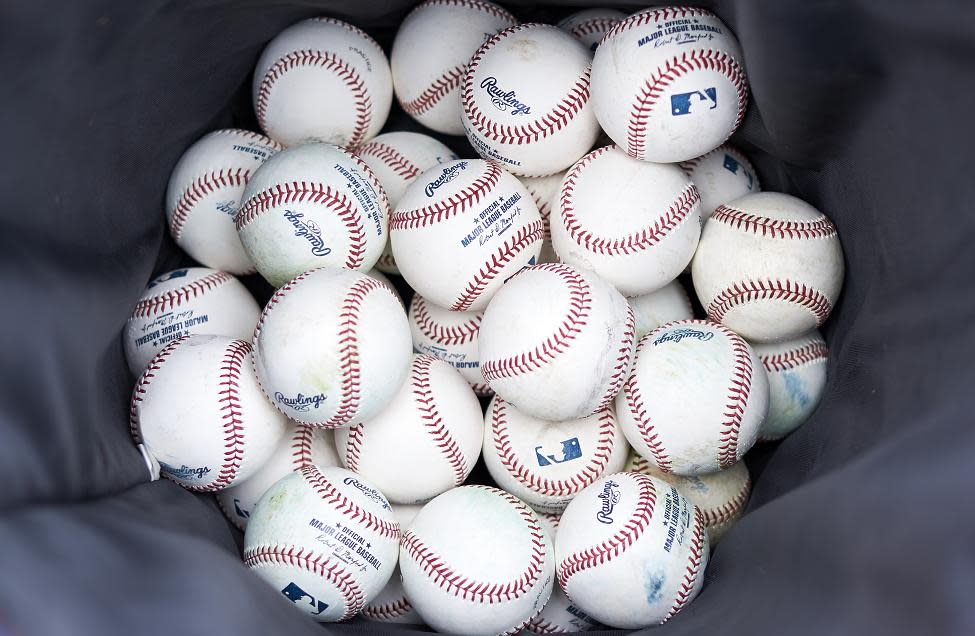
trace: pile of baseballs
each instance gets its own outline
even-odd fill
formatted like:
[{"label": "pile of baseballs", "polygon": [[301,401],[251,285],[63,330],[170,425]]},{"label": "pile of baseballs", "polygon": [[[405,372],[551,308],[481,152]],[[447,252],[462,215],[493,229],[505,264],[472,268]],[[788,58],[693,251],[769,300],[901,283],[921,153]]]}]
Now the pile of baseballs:
[{"label": "pile of baseballs", "polygon": [[[818,330],[841,293],[844,259],[834,225],[816,208],[787,194],[762,192],[749,159],[725,142],[743,119],[749,92],[739,45],[723,21],[704,9],[668,7],[637,12],[584,10],[555,25],[519,23],[508,11],[485,0],[427,0],[406,15],[388,57],[370,35],[337,19],[313,18],[291,26],[270,41],[257,63],[252,94],[261,134],[240,130],[212,131],[188,149],[173,170],[165,203],[171,236],[200,266],[171,271],[153,280],[134,309],[124,335],[125,354],[137,380],[131,405],[132,434],[153,468],[190,491],[213,492],[229,519],[245,531],[243,562],[287,601],[319,621],[365,619],[421,624],[452,634],[546,633],[642,627],[667,621],[691,602],[702,588],[710,548],[742,513],[750,492],[749,473],[741,459],[758,440],[783,438],[810,417],[824,389],[827,347]],[[382,132],[394,98],[417,123],[443,135],[465,135],[472,149],[463,159],[438,139],[414,132]],[[277,289],[262,309],[236,276],[256,272]],[[496,487],[466,483],[481,456]],[[706,318],[698,319],[680,278],[688,274]]]}]

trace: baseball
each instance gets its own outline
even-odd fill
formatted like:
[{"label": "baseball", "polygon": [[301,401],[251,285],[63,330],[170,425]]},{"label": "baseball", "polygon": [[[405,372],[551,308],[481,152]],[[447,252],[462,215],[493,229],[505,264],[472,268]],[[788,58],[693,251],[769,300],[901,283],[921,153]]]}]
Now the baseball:
[{"label": "baseball", "polygon": [[818,406],[825,387],[827,369],[828,349],[822,336],[815,330],[788,341],[771,344],[755,344],[754,348],[767,373],[769,384],[769,409],[768,416],[759,432],[759,439],[765,442],[783,438],[804,423]]},{"label": "baseball", "polygon": [[678,276],[692,260],[700,235],[700,195],[686,174],[676,166],[642,162],[627,156],[615,146],[606,146],[590,153],[572,167],[562,182],[551,222],[552,244],[561,261],[581,268],[593,270],[627,296],[646,294],[662,287]]},{"label": "baseball", "polygon": [[469,141],[482,157],[500,162],[512,173],[521,176],[542,176],[565,170],[588,151],[596,140],[599,130],[590,101],[590,73],[591,53],[579,41],[554,26],[539,24],[521,24],[504,30],[483,44],[471,59],[462,85],[463,125]]},{"label": "baseball", "polygon": [[478,347],[478,334],[483,312],[460,312],[444,309],[431,303],[418,294],[414,294],[409,309],[408,318],[415,351],[441,359],[453,366],[470,385],[477,395],[491,395],[492,391],[484,381],[480,371]]},{"label": "baseball", "polygon": [[441,632],[476,636],[515,633],[543,608],[552,591],[554,562],[552,544],[534,512],[514,496],[495,488],[473,485],[453,489],[439,496],[423,507],[403,536],[400,549],[400,568],[406,594],[426,624]]},{"label": "baseball", "polygon": [[[361,611],[361,616],[368,620],[377,622],[422,625],[423,621],[413,608],[405,593],[397,565],[387,584],[374,599],[366,604]],[[393,513],[400,526],[401,534],[406,531],[421,508],[419,505],[408,505],[398,504],[393,507]]]},{"label": "baseball", "polygon": [[489,404],[485,418],[483,451],[486,467],[497,485],[541,512],[561,512],[573,497],[599,477],[622,470],[629,452],[629,446],[620,428],[611,405],[587,417],[557,422],[542,420],[524,413],[497,396]]},{"label": "baseball", "polygon": [[407,376],[411,352],[409,328],[401,302],[387,286],[377,280],[360,273],[336,269],[319,269],[301,275],[278,289],[265,307],[255,332],[255,365],[262,388],[274,404],[291,419],[317,427],[336,428],[374,417],[389,403]]},{"label": "baseball", "polygon": [[417,6],[406,16],[395,37],[390,58],[395,94],[403,110],[424,126],[441,133],[453,135],[464,135],[461,117],[460,87],[469,62],[475,51],[488,39],[500,31],[517,23],[515,17],[498,5],[482,0],[428,0]]},{"label": "baseball", "polygon": [[626,471],[639,472],[657,477],[676,487],[679,493],[685,497],[700,510],[711,546],[719,540],[737,520],[743,512],[751,490],[751,481],[747,467],[744,462],[739,462],[724,470],[693,476],[681,476],[663,473],[656,469],[645,459],[633,452],[626,466]]},{"label": "baseball", "polygon": [[681,163],[680,167],[686,172],[699,191],[701,199],[702,220],[707,220],[719,206],[748,194],[761,191],[756,171],[747,157],[734,147],[725,144],[701,156]]},{"label": "baseball", "polygon": [[739,45],[725,24],[710,11],[687,7],[661,7],[637,13],[619,22],[605,36],[596,50],[592,64],[593,109],[601,127],[617,145],[630,156],[641,160],[665,163],[685,161],[709,152],[724,142],[738,126],[745,112],[748,89]]},{"label": "baseball", "polygon": [[557,23],[558,28],[562,29],[577,39],[590,50],[595,51],[599,42],[606,33],[627,15],[619,10],[596,8],[576,12]]},{"label": "baseball", "polygon": [[129,316],[123,335],[124,352],[130,370],[136,376],[140,375],[148,363],[166,344],[184,336],[205,334],[226,336],[231,338],[250,339],[260,314],[260,307],[241,282],[228,273],[200,267],[173,270],[160,275],[151,281]]},{"label": "baseball", "polygon": [[525,413],[543,419],[557,421],[577,419],[588,416],[610,404],[622,385],[631,366],[634,347],[634,320],[632,311],[621,294],[593,273],[563,264],[542,264],[527,268],[511,279],[496,295],[484,313],[479,334],[479,347],[482,375],[499,396]]},{"label": "baseball", "polygon": [[388,60],[379,45],[366,33],[347,23],[330,18],[319,17],[305,20],[286,28],[268,44],[258,61],[253,78],[253,101],[258,123],[268,136],[286,146],[313,141],[319,141],[353,149],[377,134],[386,122],[392,101],[392,84]]},{"label": "baseball", "polygon": [[603,477],[588,487],[571,502],[563,514],[555,541],[558,581],[572,603],[590,617],[608,626],[623,629],[641,628],[667,621],[691,601],[701,589],[709,553],[708,539],[700,511],[671,485],[650,475],[628,472]]},{"label": "baseball", "polygon": [[[441,163],[458,159],[457,155],[446,146],[434,138],[422,134],[410,132],[391,132],[383,134],[364,144],[358,149],[357,154],[371,169],[385,190],[390,208],[395,208],[406,189],[421,173]],[[377,268],[386,273],[399,274],[392,253],[390,244],[387,240],[383,250],[376,264]]]},{"label": "baseball", "polygon": [[635,316],[635,337],[637,342],[656,328],[674,321],[690,319],[694,317],[691,303],[686,291],[680,281],[674,280],[661,288],[651,293],[626,298]]},{"label": "baseball", "polygon": [[473,468],[480,452],[484,426],[479,402],[468,383],[447,362],[425,355],[414,355],[408,377],[385,408],[376,415],[335,432],[337,450],[345,466],[362,475],[378,487],[391,502],[399,504],[415,504],[425,502],[449,489],[463,484]]},{"label": "baseball", "polygon": [[286,432],[272,453],[259,470],[245,480],[216,494],[217,501],[226,517],[240,529],[245,530],[249,519],[257,502],[274,483],[291,472],[299,470],[311,464],[322,466],[340,466],[340,460],[335,448],[334,437],[331,431],[311,427],[288,421]]},{"label": "baseball", "polygon": [[483,309],[504,281],[526,265],[536,262],[543,237],[543,224],[536,207],[525,187],[494,161],[475,160],[448,161],[425,172],[405,191],[390,219],[392,250],[399,270],[411,287],[431,302],[454,311],[475,311]]},{"label": "baseball", "polygon": [[616,400],[617,415],[623,431],[634,450],[662,472],[688,476],[701,474],[731,467],[753,446],[768,409],[768,380],[754,351],[744,339],[723,326],[700,320],[686,320],[665,325],[645,336],[638,345],[633,368]]},{"label": "baseball", "polygon": [[161,474],[187,489],[197,491],[218,491],[244,481],[257,472],[269,457],[285,432],[285,418],[273,409],[259,388],[251,363],[252,346],[246,341],[211,335],[184,336],[170,343],[152,359],[136,384],[131,401],[130,420],[131,433],[136,443],[142,443],[159,464]]},{"label": "baseball", "polygon": [[250,274],[255,268],[242,247],[233,222],[245,185],[255,170],[267,159],[282,148],[280,144],[260,134],[238,129],[225,129],[209,133],[196,142],[182,155],[171,175],[166,196],[166,211],[170,233],[179,246],[197,261],[209,267],[235,274]]},{"label": "baseball", "polygon": [[843,251],[833,223],[817,209],[800,199],[781,193],[762,192],[743,197],[719,208],[705,224],[698,250],[692,264],[692,275],[697,295],[712,321],[721,323],[753,342],[774,342],[792,339],[821,325],[829,315],[841,289],[844,274]]},{"label": "baseball", "polygon": [[541,250],[537,262],[541,263],[558,262],[558,258],[552,245],[550,220],[551,212],[556,203],[556,198],[565,173],[559,172],[554,174],[540,177],[522,177],[521,181],[529,192],[538,209],[544,225],[544,235]]},{"label": "baseball", "polygon": [[282,478],[269,489],[257,504],[245,531],[243,557],[244,564],[272,586],[299,609],[321,623],[350,619],[379,593],[389,579],[396,564],[400,530],[389,504],[379,491],[353,472],[337,467],[321,467],[311,464]]}]

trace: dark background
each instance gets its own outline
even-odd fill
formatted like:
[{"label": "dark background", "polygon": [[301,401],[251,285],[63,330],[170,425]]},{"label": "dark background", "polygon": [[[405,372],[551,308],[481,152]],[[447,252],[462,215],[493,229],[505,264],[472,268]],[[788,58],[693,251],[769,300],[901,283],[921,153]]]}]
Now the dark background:
[{"label": "dark background", "polygon": [[[657,633],[769,634],[972,633],[975,629],[975,497],[975,423],[971,409],[975,331],[975,181],[971,147],[975,133],[975,4],[966,2],[729,2],[700,2],[718,13],[741,39],[752,92],[748,115],[733,141],[755,160],[764,188],[797,194],[826,212],[837,225],[847,258],[846,289],[825,331],[831,351],[825,401],[807,425],[780,444],[761,449],[750,464],[757,479],[748,514],[715,549],[701,597]],[[409,2],[238,0],[41,2],[0,2],[0,317],[0,634],[261,634],[382,633],[382,624],[317,627],[240,565],[234,533],[210,498],[191,494],[166,481],[148,483],[145,465],[128,436],[127,411],[131,385],[118,336],[150,275],[184,262],[164,229],[163,198],[170,171],[182,151],[206,131],[234,125],[256,129],[249,98],[250,74],[265,43],[288,24],[321,13],[348,20],[370,31],[387,49]],[[556,21],[571,8],[505,2],[521,20]],[[415,127],[396,107],[387,129]],[[461,138],[452,144],[463,155],[473,155]]]}]

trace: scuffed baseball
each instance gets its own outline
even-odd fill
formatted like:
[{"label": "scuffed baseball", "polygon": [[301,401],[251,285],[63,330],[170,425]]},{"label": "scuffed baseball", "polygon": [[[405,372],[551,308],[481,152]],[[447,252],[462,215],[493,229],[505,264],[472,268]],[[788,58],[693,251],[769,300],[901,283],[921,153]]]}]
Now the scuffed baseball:
[{"label": "scuffed baseball", "polygon": [[614,288],[592,272],[563,264],[542,264],[524,269],[505,284],[485,311],[479,334],[479,345],[482,375],[496,393],[525,413],[546,420],[561,421],[586,417],[607,406],[622,386],[631,365],[634,347],[634,317],[625,298]]},{"label": "scuffed baseball", "polygon": [[828,351],[825,341],[819,332],[814,330],[789,341],[771,344],[755,344],[754,348],[766,371],[769,382],[769,413],[759,432],[759,440],[766,441],[781,439],[802,425],[813,414],[820,401],[826,384]]},{"label": "scuffed baseball", "polygon": [[386,122],[392,100],[392,84],[389,63],[380,46],[365,32],[345,22],[325,17],[316,17],[296,23],[278,34],[267,46],[259,59],[254,73],[252,95],[258,123],[268,136],[286,146],[315,141],[319,141],[353,149],[377,134]]},{"label": "scuffed baseball", "polygon": [[627,298],[635,318],[635,336],[637,341],[658,327],[674,321],[690,319],[694,317],[692,305],[685,289],[680,281],[675,279],[663,287],[650,293]]},{"label": "scuffed baseball", "polygon": [[158,461],[161,474],[189,490],[213,492],[238,484],[256,473],[270,456],[285,432],[285,418],[273,409],[261,391],[254,373],[251,358],[252,348],[249,342],[214,335],[183,336],[169,344],[152,359],[134,388],[131,404],[130,426],[133,440],[144,445],[150,455]]},{"label": "scuffed baseball", "polygon": [[241,245],[233,220],[238,209],[244,188],[251,175],[263,162],[282,148],[280,144],[260,134],[238,129],[224,129],[208,133],[187,149],[174,168],[169,181],[166,197],[166,211],[169,230],[176,243],[194,259],[206,266],[238,275],[252,273],[255,268]]},{"label": "scuffed baseball", "polygon": [[386,285],[364,274],[340,269],[318,269],[299,276],[279,289],[265,307],[254,336],[256,371],[262,387],[270,400],[291,419],[317,427],[338,428],[375,416],[390,402],[408,374],[411,352],[409,328],[402,303]]},{"label": "scuffed baseball", "polygon": [[311,464],[282,478],[269,489],[257,504],[245,531],[243,557],[244,564],[303,612],[320,623],[348,620],[379,594],[396,566],[400,529],[389,504],[382,493],[360,476],[340,467],[321,467]]},{"label": "scuffed baseball", "polygon": [[[414,609],[404,591],[398,564],[388,582],[378,595],[363,607],[360,615],[365,619],[376,622],[418,625],[422,625],[423,621]],[[419,505],[412,505],[398,504],[393,507],[393,513],[399,524],[402,534],[406,531],[421,508]]]},{"label": "scuffed baseball", "polygon": [[700,195],[686,174],[676,166],[642,162],[627,156],[616,146],[606,146],[588,154],[571,168],[562,182],[551,222],[552,244],[561,261],[579,267],[593,270],[627,296],[646,294],[662,287],[678,276],[692,260],[700,234]]},{"label": "scuffed baseball", "polygon": [[392,250],[399,270],[410,286],[431,302],[454,311],[481,311],[505,281],[525,265],[536,263],[543,237],[543,224],[532,197],[518,179],[506,172],[495,162],[475,159],[454,161],[439,165],[423,173],[405,192],[390,219]]},{"label": "scuffed baseball", "polygon": [[843,252],[835,227],[825,215],[809,204],[795,197],[780,193],[762,192],[745,196],[719,207],[704,226],[700,243],[691,268],[696,293],[711,320],[723,324],[753,342],[778,342],[794,338],[819,326],[828,318],[841,290],[844,274]]},{"label": "scuffed baseball", "polygon": [[364,476],[377,486],[391,502],[401,504],[421,503],[464,483],[474,466],[480,453],[484,427],[480,405],[472,389],[459,373],[446,362],[426,355],[414,355],[407,378],[389,404],[377,415],[336,431],[336,448],[346,467]]},{"label": "scuffed baseball", "polygon": [[439,632],[477,636],[515,633],[543,608],[551,593],[554,580],[552,543],[535,514],[528,506],[506,492],[485,486],[473,485],[453,489],[439,496],[424,506],[402,537],[400,552],[400,566],[405,592],[424,621]]},{"label": "scuffed baseball", "polygon": [[416,6],[402,22],[394,40],[390,60],[396,97],[404,111],[426,127],[441,133],[453,135],[464,135],[461,117],[460,87],[467,66],[474,52],[488,39],[500,31],[517,23],[517,19],[506,10],[496,4],[482,0],[428,0]]},{"label": "scuffed baseball", "polygon": [[623,431],[634,450],[662,472],[688,476],[697,475],[731,467],[753,446],[768,410],[768,380],[754,350],[744,339],[723,326],[701,320],[687,320],[666,324],[644,337],[638,345],[633,368],[616,400],[617,415]]},{"label": "scuffed baseball", "polygon": [[577,493],[604,474],[617,472],[623,468],[629,452],[629,446],[616,420],[612,405],[584,418],[555,422],[544,420],[525,414],[496,395],[489,405],[485,416],[483,453],[486,466],[497,485],[524,501],[537,511],[560,513]]},{"label": "scuffed baseball", "polygon": [[739,45],[727,26],[709,10],[687,7],[659,7],[640,12],[620,21],[607,33],[596,50],[592,64],[593,109],[601,127],[624,152],[637,159],[662,163],[680,162],[705,154],[723,143],[739,125],[745,111],[748,89]]},{"label": "scuffed baseball", "polygon": [[136,376],[140,375],[152,358],[170,342],[187,335],[220,335],[232,338],[250,339],[260,314],[260,307],[243,284],[229,273],[200,267],[176,269],[162,274],[150,282],[127,320],[123,336],[123,346],[129,369]]},{"label": "scuffed baseball", "polygon": [[719,206],[745,195],[761,191],[757,173],[748,158],[739,150],[727,143],[701,156],[681,163],[680,167],[687,173],[699,191],[701,198],[702,219],[707,220]]},{"label": "scuffed baseball", "polygon": [[409,309],[408,315],[414,351],[443,360],[453,366],[471,386],[477,395],[493,395],[490,387],[485,383],[480,371],[478,347],[478,334],[483,312],[467,312],[451,311],[437,306],[423,298],[420,294],[414,294]]},{"label": "scuffed baseball", "polygon": [[625,18],[627,14],[614,9],[594,8],[579,11],[570,15],[558,22],[556,26],[565,31],[580,41],[590,50],[595,51],[599,42],[606,33],[621,20]]},{"label": "scuffed baseball", "polygon": [[541,176],[563,171],[586,153],[594,143],[599,131],[590,101],[590,72],[591,54],[578,40],[554,26],[541,24],[521,24],[504,30],[483,44],[471,59],[462,85],[463,126],[470,143],[483,158],[497,160],[511,173],[521,176]]},{"label": "scuffed baseball", "polygon": [[550,221],[551,212],[557,205],[557,197],[560,185],[566,173],[560,172],[554,174],[540,177],[522,177],[521,181],[528,190],[537,206],[544,225],[544,236],[540,253],[537,262],[541,263],[558,262],[558,258],[552,245]]}]

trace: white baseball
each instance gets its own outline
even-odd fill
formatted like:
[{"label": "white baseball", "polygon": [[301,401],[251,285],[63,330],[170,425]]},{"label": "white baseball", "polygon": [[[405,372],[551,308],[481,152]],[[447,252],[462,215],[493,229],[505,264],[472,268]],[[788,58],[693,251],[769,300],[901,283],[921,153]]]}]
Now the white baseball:
[{"label": "white baseball", "polygon": [[570,600],[590,617],[608,626],[623,629],[641,628],[667,621],[695,598],[702,586],[710,548],[701,512],[672,486],[650,475],[628,472],[606,476],[589,486],[572,501],[563,513],[555,541],[558,581]]},{"label": "white baseball", "polygon": [[517,23],[515,17],[498,5],[482,0],[428,0],[416,6],[404,19],[396,35],[390,58],[395,94],[404,111],[426,127],[441,133],[455,135],[464,134],[461,118],[460,86],[468,64],[473,54],[486,40],[500,31]]},{"label": "white baseball", "polygon": [[[372,170],[385,190],[391,209],[395,208],[406,189],[421,173],[441,163],[458,159],[457,155],[440,141],[426,135],[412,132],[391,132],[380,135],[358,148],[357,154]],[[387,240],[383,251],[375,266],[386,273],[399,274],[393,257],[390,243]]]},{"label": "white baseball", "polygon": [[561,261],[596,272],[627,296],[646,294],[662,287],[678,276],[692,260],[701,231],[700,212],[700,195],[686,174],[676,166],[642,162],[627,156],[615,146],[606,146],[588,154],[570,169],[561,184],[557,205],[551,220],[552,244]]},{"label": "white baseball", "polygon": [[532,510],[513,496],[495,488],[473,485],[453,489],[435,498],[421,510],[403,536],[400,551],[400,567],[405,591],[424,622],[441,633],[476,635],[514,634],[544,607],[551,593],[554,580],[552,543]]},{"label": "white baseball", "polygon": [[[387,584],[374,599],[365,605],[361,612],[361,617],[374,622],[422,625],[423,621],[413,608],[411,603],[404,592],[398,564]],[[406,531],[421,508],[421,505],[412,505],[398,504],[392,507],[394,515],[400,525],[401,533]]]},{"label": "white baseball", "polygon": [[537,510],[549,512],[561,512],[574,496],[601,476],[622,470],[630,450],[611,405],[590,416],[558,422],[547,421],[526,414],[495,395],[485,414],[483,454],[487,469],[498,486],[511,493]]},{"label": "white baseball", "polygon": [[377,415],[336,431],[336,447],[345,466],[367,478],[378,487],[391,502],[401,504],[421,503],[465,482],[480,454],[484,426],[479,402],[468,383],[447,362],[425,355],[414,355],[408,377],[388,405]]},{"label": "white baseball", "polygon": [[821,325],[830,314],[841,289],[844,275],[843,252],[835,227],[827,217],[808,203],[786,194],[763,192],[745,196],[719,208],[705,224],[698,250],[692,264],[692,275],[697,295],[712,321],[722,323],[753,342],[774,342],[792,339]]},{"label": "white baseball", "polygon": [[635,337],[637,341],[658,327],[674,321],[690,319],[694,317],[691,303],[686,291],[680,281],[675,279],[663,287],[647,294],[626,298],[635,316]]},{"label": "white baseball", "polygon": [[523,185],[497,163],[475,159],[449,162],[426,171],[408,188],[390,218],[392,250],[399,270],[410,286],[431,302],[454,311],[481,311],[506,279],[526,265],[536,262],[543,237],[543,224],[532,198]]},{"label": "white baseball", "polygon": [[708,152],[723,143],[739,125],[745,112],[748,89],[739,45],[725,24],[710,11],[687,7],[662,7],[637,13],[619,22],[605,36],[596,50],[592,65],[593,109],[604,131],[629,155],[641,160],[668,163],[688,160]]},{"label": "white baseball", "polygon": [[447,310],[431,303],[418,294],[414,294],[408,314],[414,350],[443,360],[458,370],[478,395],[489,395],[493,394],[489,386],[485,383],[480,371],[478,347],[478,334],[483,312],[460,312]]},{"label": "white baseball", "polygon": [[749,472],[744,462],[739,462],[727,469],[694,476],[684,476],[662,473],[645,459],[633,452],[626,466],[626,470],[651,475],[675,486],[679,492],[698,508],[702,514],[709,540],[712,546],[721,538],[740,517],[743,512],[751,491],[751,482]]},{"label": "white baseball", "polygon": [[794,431],[810,417],[820,402],[826,383],[828,351],[825,341],[819,332],[814,330],[791,340],[779,343],[753,345],[767,373],[769,382],[769,414],[759,432],[759,440],[766,441],[779,439]]},{"label": "white baseball", "polygon": [[543,264],[527,268],[514,277],[498,292],[485,312],[478,335],[482,374],[496,394],[525,413],[543,419],[557,421],[586,417],[610,404],[623,383],[632,363],[634,347],[634,317],[625,298],[610,285],[591,272],[562,264]]},{"label": "white baseball", "polygon": [[700,193],[702,217],[706,221],[718,207],[745,195],[761,191],[757,173],[748,158],[740,151],[727,143],[701,156],[681,163],[680,167],[688,174]]},{"label": "white baseball", "polygon": [[193,258],[206,266],[236,274],[253,274],[254,267],[242,246],[233,222],[245,185],[254,171],[267,159],[282,148],[280,144],[260,134],[238,129],[224,129],[209,133],[190,146],[177,163],[171,175],[166,196],[166,212],[170,232],[177,244]]},{"label": "white baseball", "polygon": [[592,51],[596,50],[599,42],[606,33],[627,15],[621,11],[612,9],[594,8],[579,11],[568,16],[557,23],[558,27],[576,38]]},{"label": "white baseball", "polygon": [[332,431],[314,428],[288,421],[286,432],[270,456],[259,470],[245,480],[216,494],[217,501],[226,517],[240,529],[244,531],[257,502],[272,485],[291,472],[299,470],[311,464],[322,466],[339,466],[341,462],[336,450]]},{"label": "white baseball", "polygon": [[319,622],[331,622],[349,619],[363,609],[385,586],[396,565],[400,528],[388,503],[380,492],[358,475],[340,467],[321,467],[311,464],[282,478],[269,489],[257,504],[245,531],[243,557],[244,565],[266,581],[299,609]]},{"label": "white baseball", "polygon": [[628,440],[635,451],[663,472],[681,475],[697,475],[731,467],[753,446],[768,409],[768,380],[752,347],[739,336],[723,326],[700,320],[685,320],[664,325],[644,337],[638,345],[633,369],[616,399],[617,416]]},{"label": "white baseball", "polygon": [[507,28],[483,44],[471,59],[462,86],[463,125],[469,141],[482,157],[500,162],[508,171],[521,176],[542,176],[565,170],[591,148],[600,130],[590,102],[590,73],[591,53],[576,39],[554,26],[541,24],[524,24]]},{"label": "white baseball", "polygon": [[387,276],[377,269],[375,268],[364,273],[368,276],[375,279],[380,282],[390,290],[398,299],[402,300],[398,292],[392,282]]},{"label": "white baseball", "polygon": [[239,280],[225,272],[195,267],[174,270],[160,275],[150,282],[127,320],[123,338],[124,351],[129,368],[134,375],[140,375],[148,363],[166,344],[186,335],[212,334],[249,340],[260,315],[260,308],[250,293]]},{"label": "white baseball", "polygon": [[366,33],[347,23],[330,18],[318,17],[299,22],[285,29],[268,44],[258,61],[253,78],[253,102],[259,125],[272,138],[286,146],[313,141],[321,141],[352,149],[378,134],[388,116],[392,100],[392,84],[389,63],[380,46]]},{"label": "white baseball", "polygon": [[188,489],[196,491],[217,491],[244,481],[259,470],[274,450],[285,431],[285,418],[273,409],[258,386],[251,362],[252,347],[248,342],[215,335],[195,335],[184,337],[170,343],[152,359],[137,382],[131,400],[130,423],[132,436],[159,462],[161,474]]},{"label": "white baseball", "polygon": [[360,273],[337,269],[319,269],[301,275],[279,289],[266,305],[254,335],[256,371],[262,387],[272,402],[291,419],[317,427],[338,428],[375,416],[390,402],[408,374],[411,351],[409,328],[401,302],[387,286],[375,279]]},{"label": "white baseball", "polygon": [[550,218],[553,208],[557,206],[557,197],[561,183],[566,173],[560,172],[554,174],[540,177],[522,177],[521,181],[528,190],[537,206],[544,225],[544,236],[540,253],[537,263],[558,262],[558,258],[552,245]]}]

